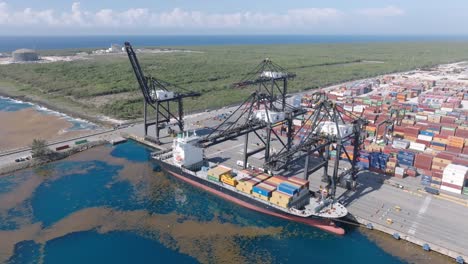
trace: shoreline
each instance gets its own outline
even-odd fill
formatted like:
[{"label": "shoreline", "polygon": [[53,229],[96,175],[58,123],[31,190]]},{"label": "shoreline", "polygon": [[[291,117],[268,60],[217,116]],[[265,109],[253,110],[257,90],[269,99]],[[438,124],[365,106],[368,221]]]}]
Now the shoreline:
[{"label": "shoreline", "polygon": [[103,118],[94,117],[88,114],[79,113],[70,109],[70,108],[64,105],[60,106],[56,104],[50,102],[44,98],[33,98],[29,96],[25,95],[20,95],[8,92],[4,90],[0,86],[0,97],[4,97],[4,98],[16,100],[20,101],[24,103],[29,103],[40,108],[44,108],[51,111],[68,116],[74,119],[80,119],[84,121],[94,123],[105,128],[111,127],[116,124],[109,121],[103,120],[108,117],[108,120],[114,120],[110,117],[103,116]]}]

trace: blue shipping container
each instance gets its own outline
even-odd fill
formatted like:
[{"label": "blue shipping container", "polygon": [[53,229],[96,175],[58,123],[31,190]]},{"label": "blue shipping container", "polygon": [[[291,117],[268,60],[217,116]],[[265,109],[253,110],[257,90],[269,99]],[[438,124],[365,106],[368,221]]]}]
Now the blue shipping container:
[{"label": "blue shipping container", "polygon": [[300,189],[300,187],[293,185],[292,185],[287,182],[282,182],[281,181],[280,186],[282,185],[285,186],[294,190],[296,190]]},{"label": "blue shipping container", "polygon": [[278,187],[278,191],[280,191],[287,194],[292,196],[293,195],[298,192],[296,191],[298,190],[295,190],[287,186],[283,185],[280,184]]},{"label": "blue shipping container", "polygon": [[441,185],[442,182],[436,180],[432,180],[431,183],[434,184]]},{"label": "blue shipping container", "polygon": [[447,146],[445,145],[447,144],[437,142],[431,142],[431,145],[443,147]]},{"label": "blue shipping container", "polygon": [[254,186],[252,190],[254,192],[267,197],[270,196],[271,191],[267,190],[257,186]]},{"label": "blue shipping container", "polygon": [[420,131],[420,133],[421,135],[432,136],[433,138],[434,134],[434,133],[430,131],[426,130],[424,130]]}]

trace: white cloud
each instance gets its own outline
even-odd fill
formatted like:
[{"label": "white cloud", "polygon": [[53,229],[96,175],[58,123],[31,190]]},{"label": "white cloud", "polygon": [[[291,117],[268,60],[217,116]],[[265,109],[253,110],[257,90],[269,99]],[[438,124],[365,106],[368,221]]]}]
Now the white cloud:
[{"label": "white cloud", "polygon": [[27,25],[49,26],[58,28],[75,27],[83,27],[112,28],[141,26],[148,28],[233,28],[246,26],[258,28],[272,28],[276,27],[285,28],[293,26],[302,27],[314,26],[320,23],[326,23],[338,20],[342,16],[342,12],[336,9],[330,8],[316,8],[294,9],[288,10],[283,13],[246,12],[224,13],[208,13],[197,11],[189,11],[178,8],[164,12],[154,12],[144,8],[134,8],[122,11],[118,11],[110,9],[103,9],[93,12],[82,10],[80,3],[76,2],[72,4],[70,11],[61,13],[50,9],[37,11],[29,8],[22,10],[11,10],[5,2],[0,2],[0,25],[29,26]]},{"label": "white cloud", "polygon": [[405,14],[404,10],[394,6],[386,6],[388,7],[378,8],[366,8],[357,10],[357,13],[365,16],[374,17],[385,17],[400,16]]}]

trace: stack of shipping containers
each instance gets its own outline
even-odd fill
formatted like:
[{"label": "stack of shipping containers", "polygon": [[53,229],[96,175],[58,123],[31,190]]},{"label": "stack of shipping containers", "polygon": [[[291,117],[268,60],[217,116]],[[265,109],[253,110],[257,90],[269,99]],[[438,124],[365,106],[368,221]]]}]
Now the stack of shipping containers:
[{"label": "stack of shipping containers", "polygon": [[[380,79],[380,83],[385,84],[380,92],[381,87],[374,87],[374,92],[369,95],[353,96],[354,91],[348,93],[345,86],[329,93],[329,98],[342,105],[344,109],[364,118],[370,122],[365,131],[367,138],[364,143],[364,148],[360,153],[358,165],[363,168],[401,178],[421,176],[421,184],[436,189],[448,190],[444,185],[443,176],[450,164],[468,167],[468,109],[462,109],[462,100],[468,100],[468,88],[466,84],[450,81],[424,81],[408,78],[397,78],[393,76],[387,76]],[[391,111],[396,111],[402,115],[402,121],[393,127],[389,134],[392,140],[386,144],[380,140],[383,136],[384,131],[383,126],[377,129],[380,123],[392,117]],[[468,186],[467,175],[457,176],[463,178],[463,182],[457,182],[456,188],[450,188],[452,192],[468,194]],[[305,96],[302,105],[311,107],[309,97]],[[334,159],[337,153],[332,153]]]}]

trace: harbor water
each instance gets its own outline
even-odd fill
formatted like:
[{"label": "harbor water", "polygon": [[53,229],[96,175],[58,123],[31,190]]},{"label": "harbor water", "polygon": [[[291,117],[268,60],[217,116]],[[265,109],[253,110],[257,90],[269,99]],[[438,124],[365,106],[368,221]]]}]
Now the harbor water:
[{"label": "harbor water", "polygon": [[149,160],[150,150],[132,140],[116,146],[102,146],[80,153],[58,162],[0,177],[0,262],[21,263],[157,263],[165,262],[184,263],[347,263],[357,261],[361,263],[401,263],[405,261],[384,251],[357,229],[348,226],[346,236],[336,236],[302,224],[295,223],[265,215],[243,208],[191,186],[167,174]]}]

